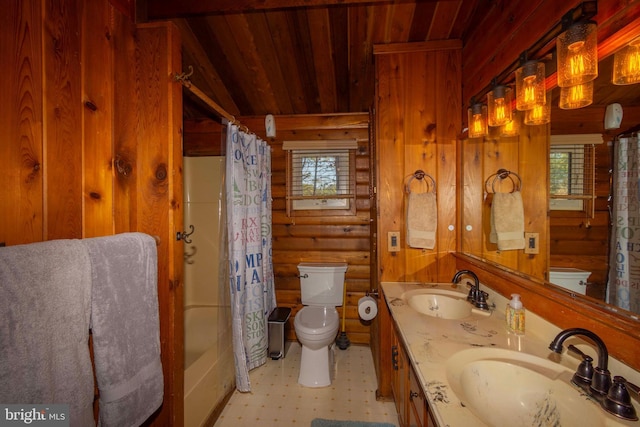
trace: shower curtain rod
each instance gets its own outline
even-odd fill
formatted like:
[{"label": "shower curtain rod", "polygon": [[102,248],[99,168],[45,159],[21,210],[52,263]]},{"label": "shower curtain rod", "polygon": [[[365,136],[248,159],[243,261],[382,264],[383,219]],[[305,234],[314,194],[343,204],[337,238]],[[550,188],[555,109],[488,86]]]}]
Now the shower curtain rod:
[{"label": "shower curtain rod", "polygon": [[634,134],[640,132],[640,124],[638,125],[636,125],[617,135],[616,137],[619,138]]},{"label": "shower curtain rod", "polygon": [[175,73],[173,79],[181,84],[201,100],[217,114],[222,118],[233,124],[243,127],[248,130],[246,126],[242,126],[235,118],[234,116],[229,113],[222,107],[210,98],[202,91],[194,85],[192,83],[189,78],[193,73],[193,67],[189,65],[189,73],[182,72],[181,74]]}]

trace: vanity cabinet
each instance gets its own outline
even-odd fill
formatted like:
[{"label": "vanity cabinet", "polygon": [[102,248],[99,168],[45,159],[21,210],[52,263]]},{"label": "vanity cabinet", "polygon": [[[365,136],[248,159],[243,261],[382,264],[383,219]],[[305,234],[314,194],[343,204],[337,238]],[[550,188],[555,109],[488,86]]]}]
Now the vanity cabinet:
[{"label": "vanity cabinet", "polygon": [[391,357],[393,370],[392,381],[392,390],[398,416],[399,423],[401,427],[435,427],[436,425],[430,416],[426,397],[411,363],[404,346],[393,324],[392,333]]}]

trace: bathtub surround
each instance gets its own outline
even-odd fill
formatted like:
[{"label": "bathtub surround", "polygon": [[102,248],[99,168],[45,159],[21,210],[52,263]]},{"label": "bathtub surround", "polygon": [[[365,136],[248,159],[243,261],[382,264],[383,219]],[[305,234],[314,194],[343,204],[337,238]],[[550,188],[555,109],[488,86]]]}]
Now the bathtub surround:
[{"label": "bathtub surround", "polygon": [[254,134],[241,131],[238,126],[229,123],[227,127],[226,152],[226,175],[227,225],[230,265],[229,278],[231,295],[233,341],[236,375],[236,389],[245,392],[250,392],[249,371],[265,363],[267,359],[268,347],[267,317],[276,305],[272,257],[271,168],[271,150],[268,144]]},{"label": "bathtub surround", "polygon": [[184,157],[184,229],[188,230],[191,224],[196,231],[190,236],[190,243],[185,242],[184,329],[184,355],[185,359],[184,382],[184,426],[202,426],[225,398],[235,388],[234,361],[232,342],[230,297],[226,268],[229,260],[226,255],[224,182],[225,158],[221,156]]},{"label": "bathtub surround", "polygon": [[0,365],[4,368],[0,374],[0,402],[21,404],[68,403],[70,407],[70,426],[94,426],[93,409],[94,385],[88,343],[90,327],[92,331],[95,372],[100,396],[99,409],[100,424],[106,427],[127,424],[140,425],[162,404],[164,382],[160,356],[157,286],[157,256],[155,239],[143,233],[126,233],[118,235],[80,240],[56,240],[0,249],[0,282],[4,297],[3,320],[0,324]]}]

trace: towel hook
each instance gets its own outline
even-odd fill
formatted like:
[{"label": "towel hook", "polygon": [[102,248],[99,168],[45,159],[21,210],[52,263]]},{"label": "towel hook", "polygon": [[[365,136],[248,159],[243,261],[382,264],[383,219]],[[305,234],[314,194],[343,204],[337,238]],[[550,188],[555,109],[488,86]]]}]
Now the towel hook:
[{"label": "towel hook", "polygon": [[193,225],[189,225],[190,231],[188,234],[186,231],[179,232],[179,230],[176,234],[176,240],[180,241],[181,240],[182,240],[186,243],[191,245],[192,241],[189,237],[193,234],[195,230]]}]

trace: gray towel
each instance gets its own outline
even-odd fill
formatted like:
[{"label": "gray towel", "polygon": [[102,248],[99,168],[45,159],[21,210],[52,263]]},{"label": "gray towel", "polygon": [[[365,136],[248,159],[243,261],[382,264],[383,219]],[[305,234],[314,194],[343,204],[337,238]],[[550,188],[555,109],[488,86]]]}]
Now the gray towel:
[{"label": "gray towel", "polygon": [[94,382],[88,344],[89,337],[91,277],[89,258],[84,246],[77,240],[55,240],[44,242],[0,248],[0,402],[7,404],[69,404],[70,425],[83,427],[95,425],[93,414]]},{"label": "gray towel", "polygon": [[161,405],[163,398],[163,377],[160,355],[159,322],[157,291],[157,261],[156,242],[151,236],[140,233],[126,233],[113,236],[87,239],[83,240],[90,256],[93,282],[91,327],[93,335],[95,370],[100,395],[99,408],[99,425],[104,426],[136,426],[141,424]]}]

